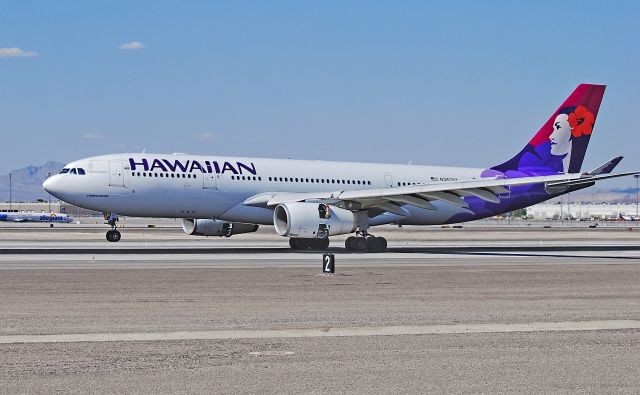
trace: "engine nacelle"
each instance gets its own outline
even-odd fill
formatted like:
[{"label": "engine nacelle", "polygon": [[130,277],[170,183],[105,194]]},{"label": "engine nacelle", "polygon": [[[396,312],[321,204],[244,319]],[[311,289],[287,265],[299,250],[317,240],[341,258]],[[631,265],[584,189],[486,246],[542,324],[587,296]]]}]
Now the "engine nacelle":
[{"label": "engine nacelle", "polygon": [[184,232],[190,235],[207,236],[212,236],[229,237],[236,234],[255,232],[259,226],[255,224],[238,223],[232,222],[227,222],[211,219],[182,219],[182,227]]},{"label": "engine nacelle", "polygon": [[274,211],[274,225],[277,233],[282,236],[300,238],[325,238],[331,235],[335,235],[351,233],[355,231],[357,226],[357,222],[355,214],[351,211],[321,203],[297,202],[283,203],[277,206]]}]

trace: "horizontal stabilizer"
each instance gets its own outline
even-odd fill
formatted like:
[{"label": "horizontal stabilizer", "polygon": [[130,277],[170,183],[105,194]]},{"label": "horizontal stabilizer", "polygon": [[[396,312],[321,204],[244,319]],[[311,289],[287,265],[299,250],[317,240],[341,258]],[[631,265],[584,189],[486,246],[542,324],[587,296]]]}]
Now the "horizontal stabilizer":
[{"label": "horizontal stabilizer", "polygon": [[590,171],[587,174],[593,175],[608,174],[618,165],[623,158],[622,156],[618,156]]}]

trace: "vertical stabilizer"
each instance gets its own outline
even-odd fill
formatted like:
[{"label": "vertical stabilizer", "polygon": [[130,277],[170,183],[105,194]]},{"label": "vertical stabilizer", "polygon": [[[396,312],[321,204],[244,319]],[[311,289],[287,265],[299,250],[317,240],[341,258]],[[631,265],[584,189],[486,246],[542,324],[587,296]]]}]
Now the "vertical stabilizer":
[{"label": "vertical stabilizer", "polygon": [[605,85],[581,84],[573,92],[551,116],[523,149],[516,156],[501,164],[493,167],[487,172],[493,174],[515,172],[525,175],[541,175],[563,173],[576,173],[580,171],[605,89]]}]

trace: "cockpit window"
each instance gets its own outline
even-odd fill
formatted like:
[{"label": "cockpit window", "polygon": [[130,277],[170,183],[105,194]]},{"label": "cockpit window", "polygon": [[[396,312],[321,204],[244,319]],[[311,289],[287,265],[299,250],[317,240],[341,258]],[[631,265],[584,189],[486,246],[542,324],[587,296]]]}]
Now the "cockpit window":
[{"label": "cockpit window", "polygon": [[82,168],[77,168],[77,174],[81,175],[85,175],[86,174],[84,169]]},{"label": "cockpit window", "polygon": [[66,168],[63,168],[60,172],[59,174],[63,174],[68,173],[70,169]]},{"label": "cockpit window", "polygon": [[76,169],[74,168],[70,170],[69,174],[77,174]]}]

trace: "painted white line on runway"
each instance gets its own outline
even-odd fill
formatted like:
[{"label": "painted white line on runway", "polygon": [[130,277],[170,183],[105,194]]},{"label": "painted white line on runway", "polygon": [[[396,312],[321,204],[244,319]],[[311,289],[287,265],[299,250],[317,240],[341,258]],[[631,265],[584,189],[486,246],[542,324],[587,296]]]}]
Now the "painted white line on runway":
[{"label": "painted white line on runway", "polygon": [[90,333],[68,334],[29,335],[6,335],[0,336],[0,344],[35,343],[115,342],[136,341],[216,340],[235,339],[303,338],[328,337],[352,337],[377,336],[452,334],[534,332],[579,331],[612,330],[640,329],[640,320],[604,320],[600,321],[576,321],[554,322],[465,324],[443,325],[408,326],[390,326],[327,328],[289,329],[276,329],[254,330],[247,329],[208,331],[145,332],[117,333]]}]

